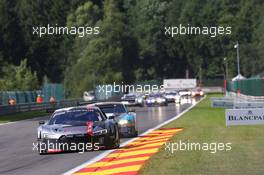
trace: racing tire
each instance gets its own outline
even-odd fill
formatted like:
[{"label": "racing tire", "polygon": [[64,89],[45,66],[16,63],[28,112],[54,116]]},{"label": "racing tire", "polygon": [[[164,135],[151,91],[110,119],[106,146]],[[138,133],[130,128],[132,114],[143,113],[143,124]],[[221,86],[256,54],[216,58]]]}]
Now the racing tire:
[{"label": "racing tire", "polygon": [[141,107],[144,107],[144,103],[142,103],[137,106]]},{"label": "racing tire", "polygon": [[168,106],[168,103],[165,103],[161,106]]},{"label": "racing tire", "polygon": [[115,128],[115,134],[114,132],[115,136],[113,140],[112,140],[110,135],[108,136],[109,142],[107,142],[105,146],[107,150],[108,149],[115,149],[120,147],[120,136],[119,131],[117,125]]},{"label": "racing tire", "polygon": [[115,138],[114,145],[113,146],[115,149],[120,147],[120,136],[118,127],[116,127]]}]

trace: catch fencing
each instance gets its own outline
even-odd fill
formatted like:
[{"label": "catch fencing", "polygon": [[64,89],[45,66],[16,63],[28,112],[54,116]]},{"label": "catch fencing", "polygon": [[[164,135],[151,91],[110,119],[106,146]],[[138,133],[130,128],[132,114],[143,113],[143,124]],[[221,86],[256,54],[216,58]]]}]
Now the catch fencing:
[{"label": "catch fencing", "polygon": [[37,95],[42,93],[40,92],[42,91],[1,91],[0,94],[0,105],[8,105],[8,102],[10,99],[14,99],[18,105],[18,103],[24,104],[22,103],[32,103],[36,102]]},{"label": "catch fencing", "polygon": [[260,96],[264,96],[264,80],[262,79],[244,79],[246,80],[232,81],[228,81],[227,86],[227,91],[232,92],[238,92],[239,90],[239,93],[248,96],[254,96],[252,97]]}]

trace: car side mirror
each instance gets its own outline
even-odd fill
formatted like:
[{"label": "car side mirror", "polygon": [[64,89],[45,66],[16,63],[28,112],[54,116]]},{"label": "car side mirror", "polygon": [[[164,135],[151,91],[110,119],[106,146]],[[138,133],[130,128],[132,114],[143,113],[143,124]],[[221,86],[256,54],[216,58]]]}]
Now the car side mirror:
[{"label": "car side mirror", "polygon": [[45,121],[39,121],[39,125],[44,125],[45,123]]},{"label": "car side mirror", "polygon": [[111,119],[115,119],[115,118],[114,114],[113,116],[110,116],[107,118]]}]

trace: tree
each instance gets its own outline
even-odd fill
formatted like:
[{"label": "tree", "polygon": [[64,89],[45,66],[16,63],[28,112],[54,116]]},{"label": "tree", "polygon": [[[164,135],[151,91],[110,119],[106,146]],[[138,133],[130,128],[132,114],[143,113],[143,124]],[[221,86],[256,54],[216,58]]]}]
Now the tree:
[{"label": "tree", "polygon": [[32,68],[32,69],[37,71],[38,78],[40,83],[45,75],[53,82],[61,82],[64,77],[64,72],[67,60],[67,48],[64,41],[67,36],[61,35],[47,35],[40,37],[32,34],[33,32],[33,27],[38,27],[40,26],[47,27],[48,24],[52,26],[60,26],[64,27],[66,24],[66,18],[69,13],[78,5],[84,2],[81,0],[72,0],[74,1],[66,0],[58,0],[54,1],[52,0],[38,1],[26,0],[22,0],[17,2],[16,6],[17,14],[19,20],[18,23],[23,32],[24,39],[26,46],[24,55],[19,58],[28,57],[28,63]]},{"label": "tree", "polygon": [[[88,44],[83,46],[80,53],[75,58],[79,58],[74,65],[70,67],[68,72],[66,75],[65,84],[67,89],[70,96],[80,96],[84,90],[94,89],[94,85],[99,84],[112,83],[113,81],[120,82],[123,80],[122,70],[121,67],[123,52],[122,44],[124,33],[124,19],[123,15],[118,8],[118,3],[113,0],[106,0],[103,7],[102,12],[102,18],[98,19],[99,14],[98,10],[97,5],[93,4],[89,2],[83,5],[83,7],[79,7],[75,13],[75,17],[79,13],[84,13],[84,14],[79,14],[79,16],[87,16],[83,22],[85,23],[93,21],[94,25],[100,27],[100,34],[97,36],[89,36],[81,40],[81,42],[88,42]],[[80,40],[76,39],[77,47]],[[89,17],[94,17],[92,19]],[[98,15],[91,15],[96,14]]]},{"label": "tree", "polygon": [[258,5],[255,1],[253,4],[247,2],[247,10],[244,9],[244,14],[247,11],[247,16],[244,16],[245,19],[250,20],[250,19],[247,19],[248,15],[253,16],[250,18],[255,21],[251,21],[252,26],[246,26],[250,29],[247,30],[252,30],[251,32],[252,38],[251,36],[250,42],[244,44],[241,49],[242,56],[241,60],[242,68],[244,75],[249,77],[253,75],[255,75],[261,72],[263,72],[264,68],[264,53],[263,49],[264,43],[264,20],[263,22],[264,14],[264,3],[259,1]]},{"label": "tree", "polygon": [[36,90],[38,87],[38,82],[36,72],[34,72],[32,73],[30,68],[28,67],[27,66],[27,59],[23,59],[25,60],[22,60],[19,66],[9,65],[5,66],[2,71],[3,71],[2,76],[0,79],[0,89],[1,91],[16,90]]},{"label": "tree", "polygon": [[140,80],[145,79],[152,79],[163,78],[163,76],[167,74],[168,69],[167,68],[169,63],[168,61],[168,57],[164,43],[166,39],[163,32],[163,28],[165,27],[166,19],[167,12],[170,6],[169,2],[165,0],[143,0],[135,1],[127,0],[124,5],[127,12],[128,19],[129,31],[132,37],[136,38],[139,48],[139,61],[136,68],[135,72],[135,76]]},{"label": "tree", "polygon": [[25,45],[24,41],[23,32],[20,27],[19,25],[19,21],[18,17],[16,13],[16,1],[1,0],[0,5],[0,51],[2,55],[6,62],[15,64],[19,64],[20,62],[21,57],[23,57],[25,53]]},{"label": "tree", "polygon": [[[93,89],[96,84],[118,82],[132,83],[138,81],[153,79],[174,78],[183,78],[187,69],[191,77],[215,78],[224,75],[223,57],[227,57],[230,77],[236,75],[236,51],[233,46],[238,40],[240,44],[241,73],[249,77],[262,71],[264,67],[263,60],[264,56],[263,47],[264,43],[263,32],[264,3],[260,0],[236,0],[232,1],[228,0],[215,1],[203,0],[182,1],[178,0],[127,0],[123,1],[119,0],[47,0],[43,1],[21,0],[8,1],[2,0],[0,4],[0,73],[4,71],[4,67],[10,67],[19,65],[23,58],[27,58],[28,67],[37,72],[38,82],[43,82],[44,75],[52,82],[64,82],[68,91],[73,96],[78,96],[85,90]],[[100,27],[100,35],[88,35],[84,37],[60,35],[46,35],[41,38],[32,34],[32,27],[41,26],[47,26],[47,24],[58,26],[83,26]],[[187,26],[210,27],[221,26],[232,27],[232,34],[213,37],[202,35],[178,35],[173,38],[164,35],[165,27],[178,26],[180,24]],[[4,74],[0,74],[1,79]]]}]

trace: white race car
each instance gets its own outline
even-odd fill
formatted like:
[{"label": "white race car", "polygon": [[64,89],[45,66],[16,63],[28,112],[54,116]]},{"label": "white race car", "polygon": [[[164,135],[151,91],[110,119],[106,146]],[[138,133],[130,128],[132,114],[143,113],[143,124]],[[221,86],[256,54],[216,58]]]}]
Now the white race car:
[{"label": "white race car", "polygon": [[191,91],[187,89],[183,89],[185,90],[180,90],[179,92],[180,96],[191,96]]},{"label": "white race car", "polygon": [[175,91],[171,91],[169,92],[165,92],[164,96],[167,100],[167,102],[171,102],[180,103],[181,99],[181,97],[179,93]]}]

